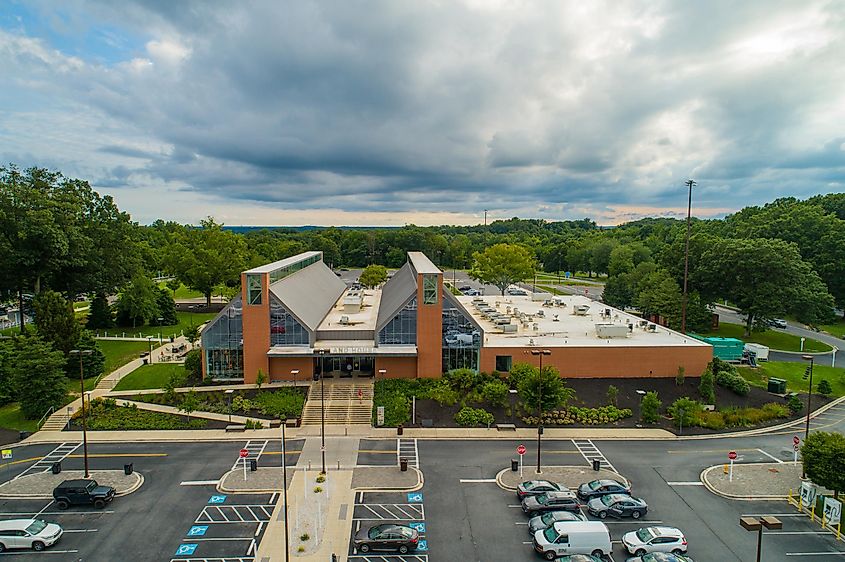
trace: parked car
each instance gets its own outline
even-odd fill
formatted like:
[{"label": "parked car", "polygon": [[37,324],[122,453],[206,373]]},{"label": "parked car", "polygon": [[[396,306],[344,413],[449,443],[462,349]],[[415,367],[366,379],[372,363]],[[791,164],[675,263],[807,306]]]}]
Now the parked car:
[{"label": "parked car", "polygon": [[355,536],[353,543],[360,553],[366,553],[372,550],[383,550],[396,551],[403,555],[417,548],[419,539],[419,533],[410,527],[399,524],[387,523],[360,530]]},{"label": "parked car", "polygon": [[603,562],[602,558],[586,554],[575,554],[573,555],[567,555],[557,558],[558,562]]},{"label": "parked car", "polygon": [[459,287],[458,290],[463,293],[464,293],[473,289],[471,288],[473,287],[466,285]]},{"label": "parked car", "polygon": [[0,552],[11,549],[31,549],[37,551],[42,551],[47,547],[56,543],[62,536],[63,530],[59,525],[38,519],[26,518],[28,519],[16,519],[0,521]]},{"label": "parked car", "polygon": [[609,531],[604,523],[593,521],[585,522],[559,522],[544,530],[535,532],[532,542],[534,550],[544,558],[548,560],[554,560],[562,555],[589,554],[597,558],[611,554],[611,543]]},{"label": "parked car", "polygon": [[639,498],[621,494],[613,494],[594,498],[587,503],[588,512],[593,515],[603,519],[610,515],[619,518],[626,516],[630,516],[637,519],[646,514],[648,507],[645,501]]},{"label": "parked car", "polygon": [[772,319],[770,323],[771,326],[774,327],[782,329],[786,329],[788,326],[786,320],[782,319]]},{"label": "parked car", "polygon": [[659,526],[643,528],[623,535],[622,542],[629,553],[639,556],[653,552],[670,552],[676,554],[682,554],[687,552],[687,542],[682,531],[676,528]]},{"label": "parked car", "polygon": [[628,558],[625,562],[694,562],[692,558],[684,555],[659,552],[654,553],[649,553],[639,557]]},{"label": "parked car", "polygon": [[53,497],[56,503],[56,507],[61,510],[67,509],[70,505],[92,505],[99,509],[104,508],[106,504],[112,501],[115,496],[115,488],[108,486],[100,486],[94,479],[80,479],[76,480],[68,480],[64,481],[53,490]]},{"label": "parked car", "polygon": [[529,496],[522,500],[522,511],[531,517],[533,517],[548,511],[566,510],[571,511],[580,511],[580,504],[575,493],[568,491],[560,491],[558,492],[548,492],[535,496]]},{"label": "parked car", "polygon": [[544,530],[556,523],[562,521],[586,521],[587,519],[584,515],[579,512],[565,511],[564,510],[546,512],[541,515],[531,518],[528,523],[529,534],[533,536],[536,531]]},{"label": "parked car", "polygon": [[586,501],[595,497],[611,494],[630,494],[630,487],[617,481],[608,479],[594,480],[590,482],[581,484],[578,488],[576,493],[580,500]]},{"label": "parked car", "polygon": [[557,491],[570,491],[567,487],[561,484],[543,480],[530,480],[518,484],[516,493],[517,497],[520,501],[526,497],[539,495],[546,492]]}]

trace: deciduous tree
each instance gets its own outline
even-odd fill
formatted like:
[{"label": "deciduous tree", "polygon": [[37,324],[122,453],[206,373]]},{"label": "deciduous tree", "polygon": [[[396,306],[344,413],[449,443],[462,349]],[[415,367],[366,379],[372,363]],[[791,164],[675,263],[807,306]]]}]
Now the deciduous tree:
[{"label": "deciduous tree", "polygon": [[549,411],[566,404],[575,394],[574,389],[567,386],[565,382],[560,376],[558,370],[550,366],[544,366],[541,375],[538,369],[532,367],[530,371],[520,379],[518,389],[519,396],[526,408],[533,409],[540,407],[543,412]]},{"label": "deciduous tree", "polygon": [[532,275],[535,269],[535,264],[533,253],[524,246],[512,244],[496,244],[482,251],[473,253],[474,262],[469,274],[470,278],[498,287],[503,296],[508,287],[513,284],[526,279]]},{"label": "deciduous tree", "polygon": [[376,287],[387,280],[387,270],[384,266],[372,264],[366,267],[359,276],[359,282],[364,286],[369,288]]},{"label": "deciduous tree", "polygon": [[815,483],[834,491],[834,495],[838,498],[840,492],[845,491],[845,436],[835,432],[813,431],[808,437],[801,448],[804,469],[808,477]]}]

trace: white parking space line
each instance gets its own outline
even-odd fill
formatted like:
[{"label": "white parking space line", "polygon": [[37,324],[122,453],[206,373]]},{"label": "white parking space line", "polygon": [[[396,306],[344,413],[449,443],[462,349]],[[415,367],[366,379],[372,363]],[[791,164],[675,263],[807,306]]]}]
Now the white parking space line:
[{"label": "white parking space line", "polygon": [[217,480],[206,480],[190,481],[186,481],[180,482],[180,486],[196,486],[213,485],[215,486],[219,484],[219,479]]},{"label": "white parking space line", "polygon": [[254,541],[253,537],[228,537],[214,538],[192,537],[183,538],[183,542],[191,542],[214,541]]},{"label": "white parking space line", "polygon": [[494,478],[492,479],[460,479],[459,482],[462,483],[495,483],[496,479]]},{"label": "white parking space line", "polygon": [[829,551],[827,552],[812,552],[790,553],[786,553],[785,556],[845,556],[845,551]]},{"label": "white parking space line", "polygon": [[348,562],[391,562],[399,559],[402,562],[428,562],[428,556],[420,554],[409,554],[407,555],[391,554],[389,555],[352,555],[347,558]]},{"label": "white parking space line", "polygon": [[768,516],[783,517],[809,517],[805,514],[801,513],[763,513],[761,514],[742,514],[741,517],[764,517]]},{"label": "white parking space line", "polygon": [[830,535],[835,534],[830,531],[769,531],[762,534],[775,536],[780,535],[823,535],[825,534]]},{"label": "white parking space line", "polygon": [[758,448],[757,451],[770,458],[776,462],[778,463],[782,463],[785,462],[777,458],[763,450]]},{"label": "white parking space line", "polygon": [[670,486],[703,486],[704,484],[700,481],[680,481],[676,482],[665,482]]},{"label": "white parking space line", "polygon": [[[78,553],[79,551],[75,549],[71,550],[44,550],[36,554],[42,555],[45,554],[59,554]],[[3,554],[4,557],[10,555],[19,555],[32,554],[32,551],[14,552],[4,551]]]},{"label": "white parking space line", "polygon": [[63,532],[66,533],[87,533],[96,532],[99,530],[97,529],[64,529]]},{"label": "white parking space line", "polygon": [[639,519],[623,520],[611,520],[605,519],[600,521],[606,524],[629,524],[629,525],[633,523],[638,524],[661,524],[664,522],[661,520],[643,520]]}]

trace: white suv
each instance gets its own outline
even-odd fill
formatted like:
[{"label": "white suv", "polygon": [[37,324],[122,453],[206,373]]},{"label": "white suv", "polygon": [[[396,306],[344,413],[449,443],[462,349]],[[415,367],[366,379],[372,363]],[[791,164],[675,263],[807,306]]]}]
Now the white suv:
[{"label": "white suv", "polygon": [[0,552],[10,549],[19,549],[23,548],[41,551],[57,542],[63,533],[62,528],[56,524],[37,519],[16,519],[12,520],[0,521]]},{"label": "white suv", "polygon": [[676,554],[682,554],[687,552],[687,542],[682,531],[676,528],[656,526],[643,528],[626,534],[622,537],[622,542],[628,552],[636,556],[641,556],[647,553],[658,552],[670,552]]}]

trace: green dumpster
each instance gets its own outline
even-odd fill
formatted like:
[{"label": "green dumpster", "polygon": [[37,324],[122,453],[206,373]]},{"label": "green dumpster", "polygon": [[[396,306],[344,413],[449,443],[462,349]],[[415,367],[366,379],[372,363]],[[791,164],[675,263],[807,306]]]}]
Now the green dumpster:
[{"label": "green dumpster", "polygon": [[785,394],[787,386],[787,381],[783,379],[777,378],[768,378],[768,392],[778,394]]}]

